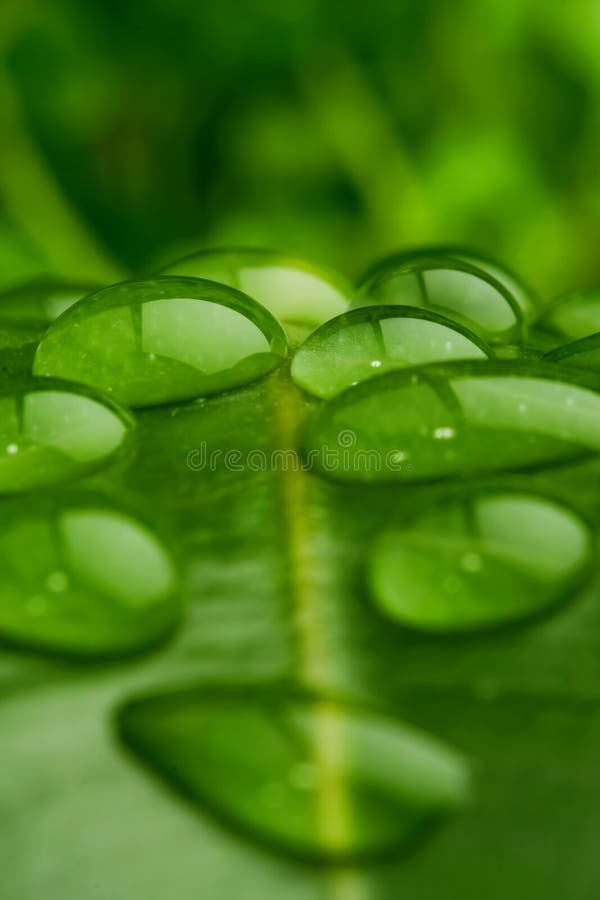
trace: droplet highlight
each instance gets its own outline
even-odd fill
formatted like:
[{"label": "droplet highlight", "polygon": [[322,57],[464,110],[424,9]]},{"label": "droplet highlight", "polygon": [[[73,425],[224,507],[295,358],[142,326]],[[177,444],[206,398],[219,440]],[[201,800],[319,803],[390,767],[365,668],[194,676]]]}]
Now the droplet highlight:
[{"label": "droplet highlight", "polygon": [[425,825],[459,808],[468,792],[468,770],[462,756],[432,737],[406,724],[365,710],[310,696],[265,691],[260,695],[229,690],[210,695],[194,690],[170,695],[145,698],[128,703],[119,716],[121,734],[128,745],[157,772],[199,805],[202,811],[212,811],[223,820],[279,850],[316,861],[335,863],[392,852],[415,836]]},{"label": "droplet highlight", "polygon": [[192,278],[158,278],[151,281],[122,283],[100,290],[63,314],[50,328],[40,343],[35,356],[33,370],[38,375],[61,377],[98,387],[128,406],[142,407],[187,400],[223,391],[255,380],[278,366],[288,353],[285,334],[274,317],[252,299],[228,287]]},{"label": "droplet highlight", "polygon": [[478,336],[448,319],[429,311],[396,307],[374,307],[353,310],[324,324],[307,339],[295,355],[291,369],[292,378],[303,389],[316,396],[323,398],[334,396],[350,386],[389,371],[432,362],[456,359],[484,359],[493,353]]},{"label": "droplet highlight", "polygon": [[156,643],[172,631],[181,616],[181,595],[177,571],[172,555],[150,527],[125,511],[107,506],[105,500],[72,497],[62,501],[55,498],[26,509],[13,505],[6,509],[0,529],[0,552],[3,562],[0,578],[0,639],[33,652],[57,654],[88,660],[137,652]]},{"label": "droplet highlight", "polygon": [[547,612],[574,596],[590,573],[593,550],[592,534],[586,522],[570,509],[551,499],[539,495],[517,492],[489,492],[478,495],[469,495],[423,512],[401,528],[380,535],[376,540],[369,559],[368,576],[370,592],[376,606],[385,616],[406,627],[429,633],[451,634],[493,628],[513,623]]}]

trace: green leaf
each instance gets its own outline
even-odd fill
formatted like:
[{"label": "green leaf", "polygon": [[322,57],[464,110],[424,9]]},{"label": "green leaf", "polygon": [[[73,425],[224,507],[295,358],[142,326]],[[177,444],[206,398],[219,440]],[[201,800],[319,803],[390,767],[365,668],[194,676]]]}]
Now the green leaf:
[{"label": "green leaf", "polygon": [[572,292],[560,297],[543,309],[535,323],[536,329],[556,343],[566,343],[591,336],[600,331],[600,291],[594,290]]},{"label": "green leaf", "polygon": [[[428,898],[450,890],[458,896],[503,899],[509,894],[554,900],[583,900],[597,880],[595,812],[588,799],[598,785],[599,724],[596,713],[600,667],[600,615],[596,580],[562,609],[512,630],[439,641],[390,624],[364,596],[365,572],[374,533],[447,495],[446,488],[343,484],[272,462],[273,450],[293,449],[311,408],[281,367],[261,381],[190,404],[140,412],[136,456],[119,460],[93,480],[108,501],[125,490],[147,506],[150,522],[171,535],[184,569],[188,613],[173,640],[142,658],[108,667],[80,666],[4,652],[0,660],[4,698],[0,708],[0,770],[12,774],[3,792],[6,828],[0,847],[4,898],[18,900],[59,897],[63,900],[127,900],[134,895],[156,900],[172,895],[187,900],[203,894],[220,898],[280,896],[311,900],[410,896]],[[327,869],[296,863],[221,825],[206,806],[190,804],[125,754],[115,734],[114,712],[132,699],[192,688],[214,702],[227,686],[271,683],[305,683],[318,697],[331,697],[428,734],[470,758],[476,774],[472,802],[404,852],[392,851],[382,863]],[[543,490],[598,526],[600,511],[589,485],[599,474],[596,460],[557,470],[493,482],[521,490]],[[243,454],[234,465],[223,458],[228,449]]]}]

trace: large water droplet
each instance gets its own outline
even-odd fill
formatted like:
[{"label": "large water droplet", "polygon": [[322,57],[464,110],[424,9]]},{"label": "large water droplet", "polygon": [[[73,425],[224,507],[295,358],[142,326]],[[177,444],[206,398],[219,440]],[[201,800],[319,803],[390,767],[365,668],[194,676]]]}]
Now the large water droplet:
[{"label": "large water droplet", "polygon": [[338,273],[303,260],[277,252],[257,249],[232,249],[199,252],[170,264],[159,274],[184,275],[213,280],[238,289],[251,296],[266,307],[282,322],[318,325],[345,311],[352,293],[352,285]]},{"label": "large water droplet", "polygon": [[184,400],[218,392],[247,383],[265,374],[281,362],[287,351],[286,338],[276,318],[252,299],[228,287],[192,278],[158,278],[153,281],[122,283],[101,290],[62,315],[50,328],[38,347],[34,362],[34,374],[57,376],[100,387],[129,406],[140,407]]},{"label": "large water droplet", "polygon": [[133,424],[131,415],[111,401],[78,385],[49,379],[36,379],[29,377],[5,381],[0,389],[0,493],[12,493],[75,479],[107,463],[126,443]]},{"label": "large water droplet", "polygon": [[381,535],[374,544],[369,567],[369,584],[374,601],[386,615],[408,627],[429,632],[450,633],[495,627],[538,614],[573,596],[590,570],[592,543],[590,530],[585,522],[571,510],[550,499],[527,493],[508,492],[471,495],[431,509],[399,529]]},{"label": "large water droplet", "polygon": [[429,311],[403,307],[374,307],[353,310],[324,324],[307,339],[295,356],[291,370],[294,380],[307,391],[319,397],[330,397],[352,385],[387,371],[424,363],[454,359],[484,359],[492,352],[475,334],[445,318]]},{"label": "large water droplet", "polygon": [[389,304],[429,308],[448,316],[490,340],[517,340],[521,337],[523,315],[519,303],[509,288],[505,278],[499,280],[491,272],[489,266],[483,268],[466,256],[461,258],[455,253],[423,250],[385,258],[369,270],[359,284],[353,306],[382,305]]},{"label": "large water droplet", "polygon": [[560,297],[544,309],[535,324],[535,329],[542,337],[546,336],[548,341],[552,341],[553,345],[574,341],[600,332],[600,288],[592,290],[573,292]]},{"label": "large water droplet", "polygon": [[181,602],[175,565],[163,543],[149,527],[129,514],[107,506],[105,500],[72,497],[67,500],[53,499],[26,509],[20,505],[5,509],[0,531],[0,555],[2,562],[0,581],[0,638],[38,652],[56,653],[90,659],[138,651],[159,640],[174,627],[181,614]]},{"label": "large water droplet", "polygon": [[259,696],[230,690],[211,695],[193,691],[138,700],[127,705],[120,715],[121,732],[128,744],[160,773],[200,805],[257,838],[296,855],[331,863],[386,852],[401,846],[429,821],[456,808],[464,799],[467,789],[467,770],[461,757],[438,741],[406,724],[367,711],[311,697],[266,692]]},{"label": "large water droplet", "polygon": [[457,362],[389,373],[358,385],[325,402],[309,422],[302,442],[308,464],[337,479],[352,481],[413,481],[508,470],[561,462],[600,452],[600,394],[586,386],[573,370],[535,363],[489,361],[485,362]]}]

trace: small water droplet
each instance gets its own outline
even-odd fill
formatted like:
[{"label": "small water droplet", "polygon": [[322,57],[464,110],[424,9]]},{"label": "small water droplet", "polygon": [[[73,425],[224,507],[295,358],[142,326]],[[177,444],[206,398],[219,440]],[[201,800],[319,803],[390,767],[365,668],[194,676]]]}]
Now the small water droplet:
[{"label": "small water droplet", "polygon": [[50,327],[37,349],[32,370],[38,375],[55,376],[102,388],[129,406],[140,407],[191,399],[235,387],[257,379],[281,363],[287,352],[286,338],[277,320],[254,300],[228,287],[191,278],[160,278],[152,281],[121,283],[98,291],[68,311]]},{"label": "small water droplet", "polygon": [[[118,718],[123,739],[152,767],[196,802],[203,813],[213,808],[221,818],[245,829],[248,835],[285,851],[317,861],[341,863],[396,850],[412,839],[426,823],[461,806],[468,792],[468,771],[461,757],[436,739],[407,724],[364,709],[322,699],[311,695],[291,695],[278,690],[249,693],[224,689],[215,694],[194,690],[130,701]],[[226,765],[227,778],[215,778],[215,761]]]},{"label": "small water droplet", "polygon": [[369,565],[369,582],[374,602],[385,615],[408,627],[426,632],[450,633],[492,628],[545,612],[574,595],[591,571],[592,549],[591,533],[586,523],[569,508],[541,495],[518,492],[494,492],[488,491],[445,502],[419,514],[401,530],[384,533],[376,540]]},{"label": "small water droplet", "polygon": [[182,613],[177,572],[172,557],[156,534],[138,519],[89,495],[71,495],[67,501],[55,496],[25,507],[14,502],[5,507],[0,530],[0,555],[11,562],[0,575],[0,637],[30,650],[90,659],[137,652],[162,638],[171,631]]},{"label": "small water droplet", "polygon": [[3,439],[3,447],[0,451],[0,493],[14,493],[45,485],[57,484],[91,472],[110,461],[116,453],[126,446],[134,423],[127,412],[86,388],[50,379],[36,379],[28,376],[6,379],[0,388],[0,429]]},{"label": "small water droplet", "polygon": [[452,350],[451,357],[457,359],[485,359],[491,352],[475,334],[439,315],[426,310],[384,307],[355,309],[324,324],[308,338],[295,355],[291,370],[292,376],[296,383],[313,395],[326,398],[338,394],[347,388],[389,369],[402,369],[448,358],[448,344]]}]

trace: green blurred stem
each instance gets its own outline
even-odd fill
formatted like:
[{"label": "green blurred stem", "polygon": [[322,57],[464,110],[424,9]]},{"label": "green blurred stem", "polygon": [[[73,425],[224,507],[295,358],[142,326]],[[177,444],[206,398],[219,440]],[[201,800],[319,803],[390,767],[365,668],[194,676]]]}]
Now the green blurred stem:
[{"label": "green blurred stem", "polygon": [[98,242],[72,207],[48,166],[27,127],[18,95],[4,59],[0,59],[0,193],[7,216],[39,249],[52,273],[69,278],[83,278],[111,282],[122,279],[126,274]]},{"label": "green blurred stem", "polygon": [[342,53],[333,62],[309,72],[303,70],[298,74],[330,147],[360,195],[371,232],[382,247],[394,247],[401,243],[411,243],[431,237],[436,231],[436,222],[423,185],[398,135],[390,122],[385,108],[371,87],[358,64]]}]

